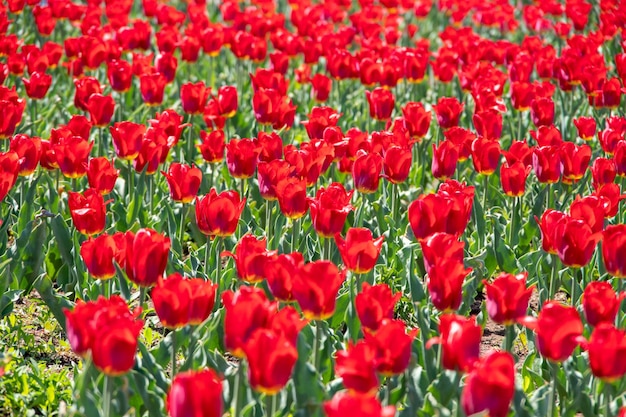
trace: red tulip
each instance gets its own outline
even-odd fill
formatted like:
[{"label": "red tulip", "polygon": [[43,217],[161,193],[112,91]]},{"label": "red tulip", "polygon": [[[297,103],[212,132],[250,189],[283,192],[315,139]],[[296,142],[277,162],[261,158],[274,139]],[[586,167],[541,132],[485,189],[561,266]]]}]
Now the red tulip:
[{"label": "red tulip", "polygon": [[222,237],[229,236],[235,233],[246,199],[241,200],[239,194],[235,191],[225,191],[219,194],[212,188],[208,194],[202,197],[196,197],[196,220],[199,230],[204,234],[208,236],[218,236]]},{"label": "red tulip", "polygon": [[515,275],[502,272],[491,284],[483,280],[486,290],[486,302],[488,315],[493,321],[499,324],[510,325],[516,322],[525,316],[528,309],[528,304],[534,288],[534,286],[527,288],[526,285],[527,274],[526,272]]},{"label": "red tulip", "polygon": [[326,128],[336,126],[342,114],[336,112],[333,108],[326,106],[314,106],[311,110],[308,116],[308,120],[301,122],[305,127],[309,139],[322,139],[324,136],[324,132]]},{"label": "red tulip", "polygon": [[414,339],[418,332],[418,329],[411,330],[407,333],[405,324],[401,321],[384,318],[376,332],[370,332],[365,330],[365,341],[376,348],[376,356],[375,361],[377,371],[387,377],[403,373],[407,368],[411,359],[412,345]]},{"label": "red tulip", "polygon": [[311,87],[312,85],[311,95],[314,100],[318,102],[325,102],[329,97],[332,87],[332,80],[328,77],[319,73],[314,75],[311,79]]},{"label": "red tulip", "polygon": [[626,297],[626,293],[616,294],[609,282],[593,281],[586,286],[582,298],[582,305],[586,321],[593,327],[597,326],[601,323],[613,323],[616,317],[622,300]]},{"label": "red tulip", "polygon": [[244,350],[249,366],[249,374],[250,386],[254,389],[267,395],[275,395],[286,385],[289,380],[298,357],[298,352],[296,347],[292,342],[283,332],[266,329],[258,329],[253,333],[244,346]]},{"label": "red tulip", "polygon": [[171,386],[167,396],[166,403],[167,411],[170,417],[185,417],[192,416],[215,417],[221,417],[223,413],[222,386],[222,381],[213,370],[209,369],[199,370],[200,371],[192,370],[179,373],[173,378]]},{"label": "red tulip", "polygon": [[110,129],[114,149],[117,156],[123,160],[134,160],[139,154],[147,126],[127,121],[115,123]]},{"label": "red tulip", "polygon": [[107,63],[107,77],[110,85],[113,90],[119,92],[125,92],[129,90],[132,84],[133,77],[132,66],[129,62],[119,59],[121,60],[112,60]]},{"label": "red tulip", "polygon": [[289,177],[292,176],[294,169],[287,161],[280,159],[276,159],[269,162],[259,162],[257,169],[257,176],[259,188],[259,192],[262,198],[270,201],[274,201],[278,199],[277,192],[278,184]]},{"label": "red tulip", "polygon": [[168,79],[162,74],[158,72],[150,74],[144,74],[140,76],[140,89],[143,102],[150,106],[155,106],[160,105],[163,101],[163,94]]},{"label": "red tulip", "polygon": [[164,272],[166,267],[170,246],[170,239],[151,229],[140,229],[136,234],[127,236],[125,270],[129,280],[142,287],[150,287],[155,285]]},{"label": "red tulip", "polygon": [[542,215],[541,220],[535,217],[536,220],[540,228],[542,236],[542,249],[546,252],[552,254],[557,254],[556,239],[557,226],[562,222],[566,221],[567,214],[551,209],[547,209]]},{"label": "red tulip", "polygon": [[292,288],[293,286],[292,281],[299,268],[304,264],[304,260],[302,254],[298,252],[294,252],[289,254],[280,254],[272,258],[270,262],[265,262],[264,274],[271,292],[273,296],[277,299],[285,302],[289,302],[293,301]]},{"label": "red tulip", "polygon": [[465,278],[472,270],[471,268],[467,269],[464,267],[463,263],[456,260],[446,259],[437,264],[430,267],[426,281],[430,298],[434,306],[439,310],[445,312],[453,311],[458,309],[462,301],[462,288]]},{"label": "red tulip", "polygon": [[475,190],[473,186],[468,186],[455,180],[447,180],[439,186],[438,193],[450,202],[449,205],[451,206],[444,232],[457,235],[458,236],[464,233],[470,218],[472,211]]},{"label": "red tulip", "polygon": [[87,108],[89,112],[91,122],[94,126],[101,127],[108,125],[112,118],[115,108],[115,101],[111,95],[104,96],[98,93],[96,93],[91,95],[87,101]]},{"label": "red tulip", "polygon": [[591,157],[591,148],[587,145],[578,146],[571,142],[564,142],[561,146],[560,153],[560,157],[562,165],[562,181],[566,184],[571,184],[583,178],[584,175],[588,168]]},{"label": "red tulip", "polygon": [[543,97],[534,99],[531,105],[531,119],[534,125],[538,127],[543,126],[547,126],[552,124],[554,119],[554,103],[552,99],[547,97]]},{"label": "red tulip", "polygon": [[393,417],[395,414],[395,406],[382,406],[375,396],[364,395],[346,391],[341,391],[334,395],[332,399],[324,403],[324,411],[327,417],[342,417],[346,415],[352,415],[360,417]]},{"label": "red tulip", "polygon": [[257,165],[257,161],[259,150],[252,140],[247,138],[242,139],[231,139],[226,146],[226,158],[228,169],[231,174],[234,178],[244,179],[252,177],[254,175]]},{"label": "red tulip", "polygon": [[533,168],[539,182],[549,184],[558,182],[561,174],[560,147],[552,146],[543,146],[534,149],[532,162]]},{"label": "red tulip", "polygon": [[425,269],[427,273],[436,265],[440,265],[447,261],[454,261],[462,264],[464,255],[464,242],[459,241],[457,236],[450,234],[441,232],[437,232],[424,239],[420,240],[420,243],[424,260]]},{"label": "red tulip", "polygon": [[24,134],[19,134],[11,137],[9,150],[14,152],[18,155],[19,161],[18,176],[29,176],[35,171],[41,157],[42,150],[41,139],[38,137],[30,137]]},{"label": "red tulip", "polygon": [[422,103],[408,102],[402,109],[404,123],[411,137],[417,140],[424,138],[428,133],[431,121],[432,115],[431,111],[426,111]]},{"label": "red tulip", "polygon": [[541,310],[537,319],[527,318],[522,323],[536,332],[538,349],[541,355],[550,360],[556,362],[562,362],[568,358],[573,352],[576,347],[585,339],[582,337],[583,325],[579,315],[575,308],[570,306],[565,306],[555,301],[547,301]]},{"label": "red tulip", "polygon": [[453,176],[456,169],[457,162],[459,161],[459,148],[455,144],[448,140],[445,140],[440,143],[438,147],[434,144],[432,146],[433,152],[431,169],[434,177],[441,180],[444,180]]},{"label": "red tulip", "polygon": [[90,238],[81,244],[80,253],[83,260],[88,271],[94,278],[103,280],[115,277],[116,271],[113,261],[119,259],[119,250],[116,243],[116,239],[111,235],[103,234],[95,238]]},{"label": "red tulip", "polygon": [[13,151],[2,153],[0,153],[0,201],[2,201],[13,187],[17,181],[19,169],[19,155]]},{"label": "red tulip", "polygon": [[78,178],[86,175],[88,163],[89,155],[93,146],[93,142],[90,142],[78,136],[70,136],[70,137],[53,146],[54,156],[59,167],[64,176],[71,178]]},{"label": "red tulip", "polygon": [[168,172],[160,171],[166,177],[170,191],[170,196],[173,201],[180,202],[184,204],[192,201],[197,195],[202,179],[202,171],[196,167],[178,163],[172,163],[169,168]]},{"label": "red tulip", "polygon": [[224,330],[224,339],[225,347],[235,356],[241,358],[245,357],[244,347],[250,338],[257,329],[267,328],[272,316],[276,314],[277,308],[277,304],[269,302],[262,289],[245,286],[241,286],[237,292],[228,290],[222,294],[222,303],[225,307]]},{"label": "red tulip", "polygon": [[440,322],[439,326],[440,336],[435,338],[430,339],[427,343],[427,348],[437,343],[441,343],[442,353],[442,361],[444,369],[455,370],[466,372],[472,369],[479,357],[480,342],[482,335],[482,328],[476,324],[475,317],[468,318],[452,314],[444,314],[440,316]]},{"label": "red tulip", "polygon": [[490,141],[496,141],[500,139],[502,131],[502,114],[496,110],[491,109],[480,111],[475,113],[472,120],[478,136]]},{"label": "red tulip", "polygon": [[379,328],[384,319],[392,319],[394,311],[395,305],[401,297],[401,293],[392,294],[390,287],[386,284],[379,284],[372,286],[368,283],[364,281],[361,293],[356,295],[355,303],[357,314],[361,323],[362,327],[374,332]]},{"label": "red tulip", "polygon": [[619,224],[607,226],[603,233],[602,255],[604,264],[606,269],[609,274],[618,278],[626,278],[626,225]]},{"label": "red tulip", "polygon": [[265,276],[265,268],[266,264],[277,251],[267,251],[267,238],[258,239],[253,234],[247,234],[242,237],[238,243],[234,254],[228,251],[224,251],[221,255],[234,257],[236,263],[236,267],[239,278],[246,282],[251,283],[261,282]]},{"label": "red tulip", "polygon": [[340,234],[335,235],[335,241],[340,253],[342,259],[347,269],[355,273],[360,274],[367,273],[373,269],[379,256],[384,237],[373,239],[372,232],[366,228],[350,228],[347,233],[345,241]]},{"label": "red tulip", "polygon": [[309,201],[313,226],[315,230],[320,236],[328,238],[331,237],[342,231],[348,214],[353,208],[349,203],[354,191],[347,192],[341,183],[332,183],[328,188],[323,187],[318,190],[316,198]]},{"label": "red tulip", "polygon": [[105,157],[98,157],[89,159],[87,170],[87,175],[89,186],[103,195],[109,194],[113,189],[120,172],[115,167],[112,161]]},{"label": "red tulip", "polygon": [[188,114],[202,114],[211,91],[210,87],[208,87],[201,81],[196,83],[186,83],[181,86],[180,91],[181,104],[184,112]]},{"label": "red tulip", "polygon": [[217,285],[199,278],[191,279],[184,279],[180,274],[176,273],[165,279],[160,278],[150,294],[157,314],[164,327],[172,329],[180,328],[189,324],[198,325],[208,318],[213,309]]},{"label": "red tulip", "polygon": [[617,172],[615,163],[613,159],[603,158],[595,158],[591,167],[591,170],[593,182],[593,188],[598,189],[601,185],[613,183],[615,179]]},{"label": "red tulip", "polygon": [[515,371],[513,358],[509,352],[495,352],[478,362],[475,369],[471,371],[465,381],[465,385],[461,397],[461,404],[466,415],[473,415],[486,411],[490,417],[506,417],[509,413],[509,408],[515,392]]},{"label": "red tulip", "polygon": [[555,235],[555,247],[558,255],[563,264],[570,267],[580,268],[588,264],[592,256],[598,241],[602,239],[602,234],[599,232],[594,233],[590,226],[584,221],[565,216],[565,220],[561,222],[556,226]]},{"label": "red tulip", "polygon": [[504,163],[500,168],[500,179],[503,190],[507,196],[514,197],[519,197],[525,194],[525,185],[527,177],[531,170],[531,168],[524,165],[520,160],[511,165]]},{"label": "red tulip", "polygon": [[345,280],[346,274],[345,270],[340,271],[331,261],[319,260],[301,266],[292,281],[293,285],[292,292],[293,296],[298,303],[305,317],[310,320],[324,320],[332,316],[335,310],[336,299],[338,291],[342,284]]},{"label": "red tulip", "polygon": [[622,378],[626,373],[626,361],[623,360],[626,355],[626,330],[615,328],[612,323],[600,323],[594,330],[587,346],[590,367],[593,375],[603,380],[608,383],[612,383]]},{"label": "red tulip", "polygon": [[220,115],[228,119],[234,117],[238,109],[238,94],[235,86],[223,86],[218,89],[218,96],[217,98],[219,106],[220,111]]},{"label": "red tulip", "polygon": [[102,94],[102,87],[97,79],[93,77],[82,77],[74,80],[74,84],[76,88],[75,93],[74,99],[74,103],[75,107],[86,112],[89,111],[87,103],[92,94]]},{"label": "red tulip", "polygon": [[52,82],[52,77],[48,74],[39,72],[35,72],[31,74],[31,79],[22,78],[27,96],[32,99],[37,100],[43,99],[46,95],[50,87]]},{"label": "red tulip", "polygon": [[500,149],[499,142],[479,137],[472,142],[472,161],[476,172],[485,175],[490,175],[495,172],[500,159]]},{"label": "red tulip", "polygon": [[578,135],[581,138],[586,141],[592,140],[595,135],[596,131],[596,123],[594,118],[592,117],[581,116],[572,120],[577,129]]},{"label": "red tulip", "polygon": [[438,123],[441,129],[445,130],[455,126],[458,126],[460,114],[464,108],[464,104],[460,103],[455,97],[441,97],[433,108],[436,114]]},{"label": "red tulip", "polygon": [[341,350],[336,353],[335,366],[335,371],[339,377],[343,379],[343,385],[351,392],[371,396],[375,394],[378,389],[379,383],[376,371],[375,359],[376,357],[376,348],[372,345],[363,340],[354,344],[349,344],[347,350]]},{"label": "red tulip", "polygon": [[375,193],[378,189],[380,179],[380,175],[383,165],[383,161],[381,156],[375,153],[363,153],[355,160],[352,169],[352,173],[355,189],[364,194]]},{"label": "red tulip", "polygon": [[75,192],[70,192],[68,198],[68,204],[71,216],[75,226],[81,233],[88,235],[93,235],[101,233],[105,229],[106,213],[106,203],[99,192],[91,188],[86,190],[83,194]]},{"label": "red tulip", "polygon": [[197,146],[206,162],[213,163],[221,162],[224,157],[225,145],[225,135],[223,130],[214,130],[209,132],[203,131],[200,132],[201,144]]},{"label": "red tulip", "polygon": [[390,90],[378,87],[371,91],[366,91],[366,98],[369,104],[369,113],[371,118],[381,121],[389,120],[393,111],[395,103],[395,99],[392,92]]},{"label": "red tulip", "polygon": [[309,200],[307,199],[306,180],[290,177],[279,182],[276,188],[276,194],[279,202],[279,206],[284,216],[291,219],[297,219],[304,216],[308,210],[309,206]]},{"label": "red tulip", "polygon": [[409,222],[415,237],[419,240],[427,238],[437,232],[445,232],[449,214],[451,209],[451,205],[448,199],[438,194],[421,194],[418,198],[409,205],[408,212]]},{"label": "red tulip", "polygon": [[394,184],[399,184],[404,182],[408,177],[412,164],[412,152],[410,147],[406,146],[392,146],[384,151],[383,172],[382,177]]}]

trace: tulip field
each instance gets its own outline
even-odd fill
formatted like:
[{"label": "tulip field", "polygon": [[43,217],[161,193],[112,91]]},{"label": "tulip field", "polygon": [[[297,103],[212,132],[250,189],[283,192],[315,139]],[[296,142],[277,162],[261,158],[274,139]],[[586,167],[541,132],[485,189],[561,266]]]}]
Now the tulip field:
[{"label": "tulip field", "polygon": [[0,416],[239,417],[579,416],[626,417],[626,178],[626,1],[601,0],[2,0],[0,7]]}]

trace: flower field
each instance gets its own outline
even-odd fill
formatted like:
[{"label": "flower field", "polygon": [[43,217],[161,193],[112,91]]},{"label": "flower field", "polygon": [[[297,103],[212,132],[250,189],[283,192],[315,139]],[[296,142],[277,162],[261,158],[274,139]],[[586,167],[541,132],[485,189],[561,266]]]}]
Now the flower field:
[{"label": "flower field", "polygon": [[626,206],[626,119],[622,97],[626,91],[626,4],[618,0],[480,1],[434,0],[2,0],[0,7],[0,416],[98,416],[245,417],[570,416],[626,417]]}]

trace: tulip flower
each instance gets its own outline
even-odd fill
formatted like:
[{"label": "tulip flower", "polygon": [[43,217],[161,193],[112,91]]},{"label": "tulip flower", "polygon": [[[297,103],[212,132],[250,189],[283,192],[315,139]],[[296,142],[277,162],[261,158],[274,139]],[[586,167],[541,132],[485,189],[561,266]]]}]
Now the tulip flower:
[{"label": "tulip flower", "polygon": [[115,152],[118,157],[123,160],[134,160],[139,154],[146,129],[147,126],[127,121],[122,121],[114,124],[110,127],[110,131]]},{"label": "tulip flower", "polygon": [[498,142],[484,138],[479,137],[472,142],[472,161],[476,172],[485,175],[490,175],[495,172],[500,159],[500,147]]},{"label": "tulip flower", "polygon": [[298,357],[298,352],[296,346],[285,335],[282,331],[276,331],[268,329],[258,329],[252,335],[245,344],[243,349],[249,366],[249,376],[250,386],[254,389],[267,395],[275,395],[286,385],[289,380]]},{"label": "tulip flower", "polygon": [[314,75],[311,79],[311,84],[312,88],[311,93],[312,98],[317,102],[323,102],[327,101],[331,91],[332,87],[332,80],[328,77],[319,73]]},{"label": "tulip flower", "polygon": [[524,195],[525,191],[525,185],[527,177],[531,170],[531,168],[524,165],[520,160],[511,165],[504,163],[500,168],[500,178],[503,191],[507,196],[514,197],[519,197]]},{"label": "tulip flower", "polygon": [[226,146],[226,158],[228,169],[231,174],[234,178],[244,179],[252,177],[254,175],[257,165],[257,159],[259,154],[259,150],[252,140],[247,138],[242,139],[231,139]]},{"label": "tulip flower", "polygon": [[617,171],[615,163],[613,159],[603,158],[595,158],[591,166],[592,180],[593,188],[598,189],[602,185],[613,183],[616,177]]},{"label": "tulip flower", "polygon": [[179,373],[174,377],[166,399],[166,408],[170,417],[185,417],[195,415],[200,415],[204,417],[219,417],[223,416],[222,382],[215,372],[210,369],[194,370]]},{"label": "tulip flower", "polygon": [[432,144],[433,154],[431,168],[434,177],[441,180],[444,180],[453,176],[456,169],[457,162],[459,161],[459,151],[458,146],[448,140],[445,140],[440,143],[438,147],[434,144]]},{"label": "tulip flower", "polygon": [[440,311],[447,312],[458,309],[462,301],[462,288],[465,278],[473,269],[466,269],[462,263],[455,260],[444,260],[440,263],[435,265],[430,268],[427,276],[426,283],[431,301],[435,307]]},{"label": "tulip flower", "polygon": [[160,171],[166,177],[170,191],[170,196],[172,200],[183,204],[191,202],[196,196],[200,187],[202,180],[202,172],[199,168],[179,163],[172,163],[169,168],[168,172]]},{"label": "tulip flower", "polygon": [[89,236],[101,233],[105,229],[106,213],[106,203],[100,193],[93,189],[88,189],[83,194],[75,192],[70,192],[68,198],[68,204],[73,223],[79,232]]},{"label": "tulip flower", "polygon": [[366,91],[366,98],[369,104],[369,114],[371,118],[381,121],[389,120],[393,111],[395,103],[395,99],[392,92],[390,90],[379,87],[371,91]]},{"label": "tulip flower", "polygon": [[238,243],[234,254],[229,251],[222,252],[221,256],[229,256],[235,259],[237,272],[240,279],[249,283],[256,283],[262,281],[264,277],[265,268],[266,264],[277,251],[267,251],[267,238],[258,239],[253,234],[247,234],[242,237]]},{"label": "tulip flower", "polygon": [[214,130],[209,132],[203,131],[200,132],[201,144],[197,146],[206,162],[213,163],[221,162],[224,158],[225,144],[225,135],[223,130]]},{"label": "tulip flower", "polygon": [[0,153],[0,201],[2,201],[13,187],[17,181],[19,169],[19,155],[13,151],[2,153]]},{"label": "tulip flower", "polygon": [[208,236],[218,236],[222,237],[229,236],[235,233],[246,199],[241,200],[237,191],[225,191],[219,194],[212,188],[208,194],[202,197],[196,197],[196,220],[199,230],[204,234]]},{"label": "tulip flower", "polygon": [[478,362],[475,368],[471,371],[466,379],[461,398],[461,404],[466,415],[473,415],[486,411],[490,417],[506,417],[509,413],[509,408],[515,392],[515,373],[513,356],[507,352],[495,352]]},{"label": "tulip flower", "polygon": [[454,97],[441,97],[433,108],[435,112],[438,123],[441,129],[445,130],[453,127],[458,126],[460,115],[465,105],[461,103]]},{"label": "tulip flower", "polygon": [[87,108],[90,115],[90,121],[94,126],[101,127],[108,125],[112,118],[115,108],[115,101],[111,95],[106,96],[96,93],[91,95],[87,101]]},{"label": "tulip flower", "polygon": [[265,262],[264,274],[271,292],[274,297],[280,301],[289,302],[293,301],[292,289],[293,287],[292,281],[299,268],[304,264],[303,255],[297,251],[289,254],[280,254],[272,258],[270,262]]},{"label": "tulip flower", "polygon": [[188,114],[199,114],[203,113],[205,105],[212,89],[204,84],[205,83],[201,81],[196,83],[186,83],[181,86],[180,91],[181,104],[184,112]]},{"label": "tulip flower", "polygon": [[502,114],[496,110],[492,109],[488,109],[474,113],[472,120],[478,136],[492,142],[496,142],[500,139],[502,131]]},{"label": "tulip flower", "polygon": [[414,339],[418,332],[418,329],[411,330],[407,333],[405,324],[401,321],[384,318],[376,332],[370,332],[365,329],[365,341],[376,347],[376,354],[375,361],[377,371],[385,376],[391,376],[403,373],[407,368],[411,359],[412,345]]},{"label": "tulip flower", "polygon": [[574,125],[575,125],[579,137],[586,141],[590,141],[595,136],[596,130],[596,123],[593,117],[582,116],[572,119]]},{"label": "tulip flower", "polygon": [[379,154],[373,153],[363,153],[354,161],[352,169],[354,188],[361,193],[366,194],[374,193],[379,189],[380,175],[383,165],[383,159]]},{"label": "tulip flower", "polygon": [[464,242],[458,240],[457,236],[450,234],[441,232],[437,232],[424,239],[420,240],[420,243],[424,260],[424,264],[427,274],[434,266],[439,265],[447,261],[455,261],[461,263],[463,262],[464,254]]},{"label": "tulip flower", "polygon": [[29,176],[35,171],[41,157],[42,150],[41,139],[38,137],[30,137],[24,134],[19,134],[12,137],[10,143],[9,150],[17,153],[19,160],[18,176]]},{"label": "tulip flower", "polygon": [[622,300],[626,297],[626,293],[617,294],[611,285],[607,282],[593,281],[585,287],[582,298],[582,306],[586,321],[592,326],[595,327],[602,323],[613,323],[616,317]]},{"label": "tulip flower", "polygon": [[612,323],[600,323],[594,330],[587,345],[587,349],[589,356],[589,363],[593,375],[604,380],[605,382],[610,383],[614,382],[622,378],[626,373],[626,361],[623,360],[626,356],[626,330],[616,328]]},{"label": "tulip flower", "polygon": [[483,280],[486,290],[486,299],[487,311],[491,319],[498,324],[511,325],[526,316],[529,301],[535,286],[526,287],[527,272],[514,275],[502,272],[491,284]]},{"label": "tulip flower", "polygon": [[112,60],[107,63],[107,76],[109,84],[114,91],[121,92],[125,92],[129,90],[132,84],[133,77],[132,66],[129,62],[119,59],[121,60]]},{"label": "tulip flower", "polygon": [[537,347],[541,355],[550,360],[556,362],[562,362],[568,358],[579,344],[585,340],[582,336],[583,326],[579,314],[574,307],[563,305],[556,301],[547,301],[540,311],[538,318],[534,318],[528,317],[521,321],[521,324],[535,331],[537,338]]},{"label": "tulip flower", "polygon": [[270,303],[265,294],[260,288],[241,286],[237,292],[228,290],[222,294],[222,303],[225,309],[224,328],[224,343],[226,348],[235,356],[241,358],[245,357],[245,351],[244,347],[250,338],[257,329],[267,328],[272,316],[276,314],[277,308],[277,304]]},{"label": "tulip flower", "polygon": [[513,165],[517,162],[522,162],[524,166],[528,167],[532,165],[532,161],[533,149],[528,145],[526,141],[513,141],[511,145],[507,151],[502,150],[502,153],[505,157],[506,161],[509,165]]},{"label": "tulip flower", "polygon": [[170,248],[170,239],[151,229],[140,229],[136,234],[127,236],[126,258],[125,270],[129,280],[142,287],[150,287],[155,285],[164,272],[166,267]]},{"label": "tulip flower", "polygon": [[555,235],[555,248],[560,259],[563,264],[570,267],[580,268],[588,264],[592,256],[597,244],[602,238],[602,233],[598,232],[594,233],[590,226],[585,221],[572,218],[568,216],[556,226]]},{"label": "tulip flower", "polygon": [[572,184],[582,179],[588,168],[591,157],[591,148],[587,145],[578,146],[571,142],[565,142],[561,145],[560,152],[560,157],[562,165],[562,181],[566,184]]},{"label": "tulip flower", "polygon": [[[276,159],[269,162],[259,162],[257,169],[257,176],[260,196],[269,201],[274,201],[278,199],[277,194],[277,187],[280,182],[290,177],[293,173],[294,169],[287,161],[280,159]],[[282,151],[282,144],[281,146],[281,153]]]},{"label": "tulip flower", "polygon": [[339,113],[331,107],[325,106],[317,106],[312,108],[308,116],[308,120],[301,122],[305,127],[309,139],[323,139],[325,129],[332,126],[336,126],[342,114]]},{"label": "tulip flower", "polygon": [[307,198],[306,181],[303,179],[299,179],[294,177],[290,177],[280,181],[277,185],[276,189],[276,193],[281,211],[284,216],[293,220],[303,217],[309,209],[309,201]]},{"label": "tulip flower", "polygon": [[442,364],[445,369],[467,372],[472,369],[479,357],[480,343],[482,335],[482,328],[476,324],[475,317],[468,318],[452,314],[442,314],[440,318],[439,330],[440,336],[430,339],[427,343],[427,347],[437,344],[441,344],[442,352]]},{"label": "tulip flower", "polygon": [[105,157],[98,157],[89,159],[87,170],[87,175],[89,186],[93,189],[104,195],[109,194],[113,189],[120,172],[115,167],[112,161]]},{"label": "tulip flower", "polygon": [[147,105],[152,106],[160,105],[163,101],[163,94],[168,79],[162,74],[157,72],[152,74],[144,74],[140,76],[140,88],[142,99]]},{"label": "tulip flower", "polygon": [[354,191],[347,192],[341,183],[333,183],[326,188],[322,187],[318,191],[315,199],[309,200],[312,221],[314,229],[320,236],[328,238],[333,237],[343,229],[348,214],[353,208],[349,202]]},{"label": "tulip flower", "polygon": [[419,240],[427,238],[437,232],[445,232],[446,228],[446,224],[449,220],[448,215],[451,209],[451,205],[448,199],[438,194],[430,194],[426,195],[422,194],[418,199],[412,202],[408,208],[408,212],[409,222],[415,237]]},{"label": "tulip flower", "polygon": [[335,241],[340,253],[343,262],[347,269],[357,274],[363,274],[371,271],[374,267],[379,256],[384,237],[374,239],[370,230],[366,228],[350,228],[347,233],[345,241],[340,234],[335,234]]},{"label": "tulip flower", "polygon": [[238,94],[237,90],[235,86],[223,86],[218,89],[218,95],[217,99],[220,111],[220,115],[227,119],[234,117],[238,109]]},{"label": "tulip flower", "polygon": [[392,146],[384,151],[383,168],[383,172],[382,177],[394,184],[399,184],[405,182],[409,175],[412,164],[412,152],[410,146]]},{"label": "tulip flower", "polygon": [[606,201],[596,195],[589,195],[584,197],[576,196],[575,200],[570,205],[570,217],[575,219],[582,220],[589,226],[594,233],[601,232],[604,226],[605,209]]},{"label": "tulip flower", "polygon": [[546,252],[552,254],[557,254],[556,240],[557,238],[556,234],[558,225],[561,223],[566,221],[567,215],[559,211],[548,208],[542,215],[540,221],[536,216],[535,219],[540,228],[542,237],[542,249]]},{"label": "tulip flower", "polygon": [[455,180],[448,180],[441,184],[437,193],[445,199],[449,201],[450,209],[444,232],[460,236],[465,230],[468,224],[472,211],[474,196],[475,192],[475,188],[459,182]]},{"label": "tulip flower", "polygon": [[80,253],[83,260],[88,271],[94,278],[104,280],[114,277],[117,272],[113,263],[119,255],[115,239],[111,235],[103,234],[95,238],[91,238],[85,241],[81,244]]},{"label": "tulip flower", "polygon": [[335,366],[335,371],[340,378],[342,378],[343,384],[350,392],[369,396],[373,396],[378,389],[379,383],[376,371],[375,359],[376,357],[376,348],[372,345],[363,340],[353,344],[349,344],[347,350],[341,350],[336,353]]},{"label": "tulip flower", "polygon": [[412,102],[408,102],[402,109],[404,123],[411,137],[417,140],[424,138],[428,134],[432,116],[432,112],[426,111],[422,103]]},{"label": "tulip flower", "polygon": [[22,78],[25,90],[28,97],[34,100],[38,100],[43,99],[46,95],[50,87],[52,82],[52,77],[48,74],[39,72],[35,72],[31,74],[31,79]]},{"label": "tulip flower", "polygon": [[353,415],[361,417],[393,417],[396,411],[394,406],[382,406],[375,396],[359,394],[348,391],[342,391],[334,395],[332,399],[324,403],[324,411],[327,417],[341,417],[347,415]]},{"label": "tulip flower", "polygon": [[70,136],[70,137],[53,146],[54,155],[59,168],[64,176],[71,178],[79,178],[86,175],[89,155],[93,146],[93,142],[90,142],[78,136]]},{"label": "tulip flower", "polygon": [[75,93],[74,99],[74,103],[75,107],[86,112],[90,111],[89,110],[88,105],[88,101],[92,94],[102,94],[102,87],[97,79],[93,77],[82,77],[74,80],[74,84],[76,88]]},{"label": "tulip flower", "polygon": [[161,278],[157,281],[157,285],[152,289],[151,296],[157,314],[164,327],[171,329],[181,328],[189,324],[197,325],[203,322],[212,312],[215,300],[215,293],[217,285],[199,278],[191,279],[184,279],[179,273],[168,276],[166,280]]},{"label": "tulip flower", "polygon": [[362,327],[374,332],[380,327],[383,319],[393,319],[394,309],[396,304],[401,297],[401,293],[392,294],[391,288],[386,284],[378,284],[373,286],[366,282],[364,282],[360,293],[356,295],[355,303],[357,314],[361,323]]},{"label": "tulip flower", "polygon": [[613,276],[620,278],[626,278],[626,225],[619,224],[607,226],[603,233],[602,256],[605,267],[608,273]]},{"label": "tulip flower", "polygon": [[559,147],[553,146],[543,146],[534,149],[533,154],[532,163],[533,169],[539,182],[549,184],[558,182],[561,175],[561,164]]},{"label": "tulip flower", "polygon": [[334,314],[337,295],[338,291],[346,277],[346,270],[340,271],[332,262],[324,260],[320,260],[302,265],[293,278],[293,284],[292,293],[299,305],[305,317],[310,320],[324,320],[330,317]]}]

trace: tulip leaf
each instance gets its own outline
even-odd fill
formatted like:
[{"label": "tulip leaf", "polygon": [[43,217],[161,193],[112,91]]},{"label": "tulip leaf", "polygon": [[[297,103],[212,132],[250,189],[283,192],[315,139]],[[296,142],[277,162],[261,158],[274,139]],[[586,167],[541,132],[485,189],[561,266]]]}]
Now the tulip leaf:
[{"label": "tulip leaf", "polygon": [[[25,293],[29,293],[35,281],[41,272],[45,256],[44,246],[47,242],[47,228],[44,222],[40,220],[36,220],[37,224],[31,229],[28,226],[25,230],[32,230],[28,241],[24,248],[21,258],[20,279],[20,288],[25,289]],[[34,221],[29,223],[32,227]],[[21,278],[24,278],[24,284]]]},{"label": "tulip leaf", "polygon": [[29,181],[29,184],[22,184],[21,192],[24,193],[27,189],[26,195],[22,197],[22,201],[26,203],[20,205],[20,208],[17,225],[17,230],[19,234],[25,228],[27,223],[33,219],[33,215],[34,209],[36,205],[32,204],[35,200],[35,195],[37,191],[37,187],[41,174],[31,181],[26,178],[20,179],[23,181]]},{"label": "tulip leaf", "polygon": [[68,225],[59,213],[50,220],[50,226],[56,241],[56,245],[63,260],[66,265],[73,265],[73,258],[72,253],[73,245],[71,236]]},{"label": "tulip leaf", "polygon": [[308,361],[311,349],[304,334],[308,332],[304,329],[299,333],[297,346],[298,350],[298,359],[295,365],[293,373],[294,389],[297,407],[293,416],[309,416],[322,417],[321,405],[326,395],[325,389],[319,378],[318,373]]}]

